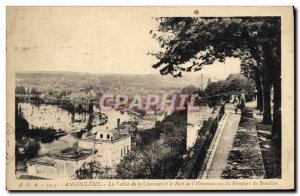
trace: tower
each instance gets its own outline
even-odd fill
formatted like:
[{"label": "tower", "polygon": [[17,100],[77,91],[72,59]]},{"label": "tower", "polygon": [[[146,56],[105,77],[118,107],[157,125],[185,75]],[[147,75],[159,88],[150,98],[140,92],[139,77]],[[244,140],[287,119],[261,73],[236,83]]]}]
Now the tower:
[{"label": "tower", "polygon": [[200,88],[202,91],[203,89],[203,74],[201,74]]},{"label": "tower", "polygon": [[207,84],[207,85],[211,84],[211,78],[209,78]]}]

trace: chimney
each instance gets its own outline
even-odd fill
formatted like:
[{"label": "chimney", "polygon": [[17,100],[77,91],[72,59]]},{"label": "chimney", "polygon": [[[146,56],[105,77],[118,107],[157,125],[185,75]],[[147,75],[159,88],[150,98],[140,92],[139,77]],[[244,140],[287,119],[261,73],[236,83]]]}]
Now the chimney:
[{"label": "chimney", "polygon": [[118,118],[117,121],[117,129],[119,133],[120,130],[120,118]]}]

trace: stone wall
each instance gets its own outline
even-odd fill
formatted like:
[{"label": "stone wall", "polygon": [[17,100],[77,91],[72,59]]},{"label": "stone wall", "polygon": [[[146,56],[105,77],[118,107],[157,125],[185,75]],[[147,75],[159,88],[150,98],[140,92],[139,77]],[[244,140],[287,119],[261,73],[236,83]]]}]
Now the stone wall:
[{"label": "stone wall", "polygon": [[206,156],[207,150],[209,147],[216,131],[218,127],[219,122],[222,117],[224,113],[224,110],[225,104],[223,104],[219,106],[214,107],[213,114],[207,121],[205,121],[202,127],[198,132],[198,136],[195,144],[193,148],[189,151],[185,161],[181,167],[178,173],[176,178],[179,179],[183,179],[196,178],[201,168],[201,166]]}]

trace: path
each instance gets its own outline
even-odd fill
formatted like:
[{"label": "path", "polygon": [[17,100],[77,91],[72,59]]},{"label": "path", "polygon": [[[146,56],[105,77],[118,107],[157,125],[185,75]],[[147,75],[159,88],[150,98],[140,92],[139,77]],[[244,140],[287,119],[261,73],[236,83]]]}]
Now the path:
[{"label": "path", "polygon": [[235,114],[234,107],[232,104],[227,104],[226,107],[224,116],[220,123],[220,128],[217,132],[215,136],[215,141],[212,142],[210,149],[211,151],[206,163],[206,168],[202,175],[198,177],[200,178],[215,179],[220,179],[222,173],[225,168],[227,163],[227,159],[232,148],[232,146],[237,130],[241,115],[239,114]]},{"label": "path", "polygon": [[225,114],[220,123],[213,140],[208,150],[204,163],[198,176],[198,178],[215,179],[250,179],[265,178],[265,170],[256,127],[255,121],[253,117],[253,109],[245,107],[242,118],[240,114],[235,114],[233,104],[226,104]]}]

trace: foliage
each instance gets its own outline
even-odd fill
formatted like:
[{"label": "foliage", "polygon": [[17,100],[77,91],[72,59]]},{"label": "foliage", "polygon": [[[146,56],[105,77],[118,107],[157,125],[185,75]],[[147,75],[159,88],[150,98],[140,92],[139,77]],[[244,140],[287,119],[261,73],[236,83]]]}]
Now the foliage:
[{"label": "foliage", "polygon": [[[35,140],[24,137],[22,139],[18,139],[16,142],[15,153],[15,163],[17,167],[18,163],[23,163],[23,166],[27,160],[37,157],[40,149],[40,145],[39,142],[35,141]],[[23,150],[20,150],[21,149]]]},{"label": "foliage", "polygon": [[36,141],[30,141],[28,145],[25,149],[25,153],[27,158],[29,159],[34,158],[38,155],[38,151],[40,150],[40,144]]},{"label": "foliage", "polygon": [[185,151],[185,137],[186,115],[184,111],[174,111],[171,115],[166,118],[163,122],[158,122],[154,129],[148,130],[143,131],[140,135],[142,139],[140,144],[142,147],[134,152],[132,152],[124,158],[118,166],[116,170],[117,174],[117,178],[126,179],[156,179],[173,178],[175,177],[182,162],[183,161],[182,156]]},{"label": "foliage", "polygon": [[[277,63],[272,66],[276,66],[280,58],[280,43],[278,44],[280,37],[280,21],[278,17],[241,17],[203,18],[181,17],[179,18],[176,17],[172,18],[157,18],[159,25],[156,32],[150,30],[150,34],[160,43],[162,50],[151,54],[157,58],[158,62],[153,65],[154,68],[159,68],[162,75],[170,74],[176,77],[181,77],[183,72],[200,71],[203,65],[208,65],[212,64],[216,61],[225,62],[226,57],[233,57],[240,58],[245,72],[250,73],[252,68],[247,69],[246,65],[260,66],[261,71],[267,67],[264,63],[266,56],[265,52],[270,54]],[[263,51],[266,44],[273,49],[269,51]]]},{"label": "foliage", "polygon": [[24,86],[16,86],[15,90],[15,94],[26,94],[26,91]]},{"label": "foliage", "polygon": [[281,128],[280,124],[281,118],[281,21],[280,17],[207,17],[203,18],[199,17],[163,17],[156,19],[158,23],[158,29],[150,31],[150,35],[160,43],[161,50],[156,52],[148,53],[154,56],[158,60],[152,67],[159,70],[162,75],[171,75],[175,77],[181,77],[183,72],[200,71],[204,65],[210,65],[217,61],[221,62],[225,62],[227,57],[239,58],[241,62],[241,72],[246,76],[254,79],[258,91],[257,102],[258,106],[263,104],[263,123],[268,124],[272,122],[271,113],[271,87],[274,87],[273,123],[272,133],[280,142]]},{"label": "foliage", "polygon": [[56,132],[56,131],[57,130],[52,127],[34,127],[30,129],[29,129],[27,133],[24,134],[28,137],[34,138],[39,137],[44,137],[50,134],[52,134]]},{"label": "foliage", "polygon": [[23,117],[23,113],[21,108],[20,106],[19,111],[16,111],[15,118],[15,127],[16,125],[15,134],[16,132],[15,136],[17,140],[22,138],[24,137],[28,138],[32,138],[41,139],[41,140],[43,143],[47,143],[52,142],[55,138],[54,133],[57,131],[52,127],[34,127],[30,129],[28,121]]},{"label": "foliage", "polygon": [[232,74],[228,76],[226,80],[217,81],[210,84],[206,87],[205,92],[207,96],[226,95],[234,94],[237,93],[241,93],[241,91],[245,91],[246,94],[249,94],[254,92],[255,90],[255,84],[253,80],[251,79],[249,79],[240,74]]},{"label": "foliage", "polygon": [[200,89],[193,85],[189,85],[185,87],[181,90],[181,91],[182,94],[186,94],[190,95],[194,94],[194,93],[199,91]]},{"label": "foliage", "polygon": [[29,124],[28,122],[23,116],[19,115],[16,114],[15,119],[15,124],[16,126],[15,131],[15,135],[16,139],[19,139],[26,135],[26,134],[29,130]]},{"label": "foliage", "polygon": [[[76,170],[75,174],[77,179],[98,179],[106,177],[103,175],[106,173],[104,168],[102,168],[100,163],[96,161],[91,161],[89,162],[84,162],[82,166],[77,170]],[[106,175],[107,177],[107,174]]]},{"label": "foliage", "polygon": [[31,94],[34,95],[39,95],[40,93],[34,88],[31,90]]},{"label": "foliage", "polygon": [[[126,179],[155,179],[174,178],[176,175],[181,164],[183,160],[179,155],[177,149],[173,149],[173,153],[171,153],[171,146],[167,142],[163,142],[161,139],[152,143],[147,145],[143,151],[131,153],[125,157],[117,167],[116,172],[117,170],[117,178]],[[176,148],[177,143],[173,142],[173,148]]]}]

